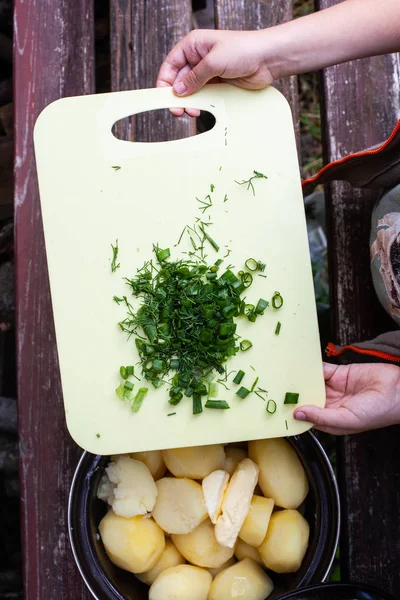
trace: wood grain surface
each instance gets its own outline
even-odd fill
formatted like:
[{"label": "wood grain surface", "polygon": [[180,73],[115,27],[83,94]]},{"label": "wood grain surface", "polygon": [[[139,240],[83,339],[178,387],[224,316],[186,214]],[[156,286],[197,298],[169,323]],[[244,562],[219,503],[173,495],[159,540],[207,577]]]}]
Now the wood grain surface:
[{"label": "wood grain surface", "polygon": [[14,84],[17,91],[15,98],[15,209],[18,337],[17,346],[19,411],[21,503],[25,599],[31,600],[89,599],[89,595],[75,565],[69,546],[67,526],[67,507],[69,490],[73,473],[80,451],[70,437],[66,429],[59,375],[55,338],[32,140],[33,127],[37,116],[46,105],[62,96],[94,92],[93,65],[93,8],[91,0],[16,0],[14,20]]},{"label": "wood grain surface", "polygon": [[[215,0],[215,12],[216,28],[221,29],[250,30],[256,30],[273,26],[283,23],[291,19],[293,14],[293,4],[292,0],[261,0],[257,1],[237,0]],[[300,139],[297,77],[290,77],[278,81],[275,85],[284,95],[290,104],[292,111],[298,151],[300,156]]]},{"label": "wood grain surface", "polygon": [[[92,0],[15,0],[14,62],[15,108],[15,200],[20,458],[25,598],[29,600],[84,600],[90,597],[76,569],[68,543],[66,510],[71,477],[80,451],[69,437],[65,425],[32,142],[33,125],[38,114],[50,102],[61,96],[94,92],[93,5]],[[345,438],[340,445],[339,471],[343,503],[342,572],[345,577],[378,585],[400,597],[398,558],[400,554],[400,477],[398,432],[394,429]],[[343,184],[335,184],[330,189],[328,204],[332,295],[336,341],[341,343],[369,337],[392,326],[374,296],[369,270],[368,244],[370,211],[377,196],[353,191]],[[323,78],[326,159],[332,160],[348,152],[376,144],[387,136],[400,114],[400,69],[398,56],[387,56],[326,69]],[[112,0],[111,5],[111,46],[112,90],[121,90],[154,87],[159,66],[173,44],[191,29],[191,0]],[[292,0],[215,0],[216,25],[222,29],[257,29],[289,20],[292,15]],[[117,133],[124,139],[147,141],[181,137],[193,133],[193,121],[153,113],[119,124]],[[293,78],[278,84],[292,106],[298,138],[297,81]],[[336,0],[319,0],[321,9],[333,4]]]},{"label": "wood grain surface", "polygon": [[[393,428],[341,439],[339,468],[343,506],[342,557],[343,577],[377,585],[400,598],[399,558],[400,554],[400,442],[399,429]],[[331,293],[334,322],[335,342],[343,344],[368,339],[382,332],[397,328],[377,301],[372,284],[369,261],[369,241],[371,210],[378,196],[374,193],[352,190],[349,185],[339,182],[329,187],[327,212],[330,228],[329,232]],[[338,159],[348,153],[368,148],[384,140],[390,133],[400,115],[400,60],[398,54],[351,62],[326,69],[323,74],[325,147],[327,161]],[[338,3],[334,0],[320,0],[320,9]]]},{"label": "wood grain surface", "polygon": [[[111,3],[111,78],[113,91],[150,88],[155,87],[159,67],[170,50],[191,28],[191,0],[138,0],[134,3],[130,0],[116,0]],[[122,139],[151,142],[182,138],[195,133],[195,120],[187,117],[176,119],[167,110],[145,113],[134,119],[126,119],[117,126],[118,137]]]}]

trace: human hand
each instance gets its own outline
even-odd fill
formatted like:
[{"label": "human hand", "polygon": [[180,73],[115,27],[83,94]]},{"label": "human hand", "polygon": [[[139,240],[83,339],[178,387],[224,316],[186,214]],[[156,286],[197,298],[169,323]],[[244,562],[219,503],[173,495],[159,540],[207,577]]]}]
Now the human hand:
[{"label": "human hand", "polygon": [[[261,89],[273,83],[274,76],[267,64],[264,48],[262,31],[250,31],[194,30],[180,41],[171,51],[163,62],[158,75],[156,85],[160,87],[172,86],[175,93],[181,97],[187,96],[199,90],[208,82],[227,82],[246,89]],[[191,116],[199,116],[200,111],[187,108],[186,112]],[[181,116],[184,111],[181,107],[170,111],[176,116]]]},{"label": "human hand", "polygon": [[301,406],[295,411],[294,415],[297,420],[305,420],[314,424],[316,429],[335,435],[352,434],[400,423],[400,367],[386,364],[367,363],[363,364],[338,365],[324,364],[324,374],[326,386],[326,402],[325,409],[313,406]]}]

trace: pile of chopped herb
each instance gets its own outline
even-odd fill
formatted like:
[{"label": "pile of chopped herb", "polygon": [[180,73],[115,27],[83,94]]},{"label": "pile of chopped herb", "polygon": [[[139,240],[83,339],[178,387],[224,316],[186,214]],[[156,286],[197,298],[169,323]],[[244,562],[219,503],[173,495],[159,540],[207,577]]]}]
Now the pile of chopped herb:
[{"label": "pile of chopped herb", "polygon": [[[201,397],[208,395],[208,384],[214,371],[220,374],[225,372],[225,362],[241,350],[235,319],[241,317],[253,322],[268,307],[268,302],[260,298],[256,305],[248,304],[242,295],[252,283],[251,275],[242,271],[237,275],[229,268],[221,269],[222,259],[211,266],[193,257],[170,262],[170,250],[154,246],[155,260],[146,262],[133,279],[125,279],[134,297],[140,299],[141,305],[136,311],[127,298],[113,298],[118,302],[125,302],[128,312],[127,316],[119,325],[129,336],[134,335],[143,377],[157,388],[163,383],[170,383],[169,402],[174,406],[185,396],[193,399],[193,414],[203,411]],[[243,350],[251,348],[251,343],[245,340],[246,345]]]}]

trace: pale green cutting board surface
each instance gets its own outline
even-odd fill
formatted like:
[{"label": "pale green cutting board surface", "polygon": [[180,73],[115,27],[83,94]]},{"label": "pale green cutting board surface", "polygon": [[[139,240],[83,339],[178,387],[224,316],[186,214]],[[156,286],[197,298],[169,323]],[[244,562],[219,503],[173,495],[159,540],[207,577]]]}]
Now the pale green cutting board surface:
[{"label": "pale green cutting board surface", "polygon": [[[143,111],[180,105],[170,89],[155,89],[61,99],[47,107],[38,118],[34,136],[46,245],[67,424],[70,434],[81,447],[97,454],[106,454],[299,434],[310,427],[293,419],[293,406],[282,404],[287,391],[300,392],[300,403],[324,404],[324,385],[306,226],[291,113],[285,98],[273,88],[256,92],[225,85],[210,85],[183,104],[212,112],[217,120],[212,131],[187,139],[162,143],[133,143],[117,140],[110,131],[116,120]],[[211,264],[226,253],[226,245],[233,251],[223,265],[233,264],[238,272],[250,256],[267,263],[266,279],[256,276],[247,296],[255,304],[260,296],[270,301],[275,289],[281,292],[285,305],[278,311],[270,306],[254,325],[239,318],[237,333],[253,342],[253,349],[228,361],[228,370],[241,369],[247,372],[242,384],[249,388],[257,375],[260,385],[278,405],[275,415],[267,414],[264,402],[253,393],[243,401],[234,395],[237,387],[231,383],[229,392],[220,387],[219,398],[229,401],[230,411],[205,410],[201,415],[193,416],[191,399],[185,399],[175,408],[168,404],[168,388],[150,389],[140,411],[135,414],[115,396],[120,365],[136,364],[138,357],[133,340],[121,332],[117,323],[125,317],[125,309],[113,302],[113,296],[130,295],[123,276],[131,277],[152,255],[152,243],[171,248],[173,259],[189,248],[187,236],[174,248],[185,225],[202,216],[196,198],[204,198],[209,192],[214,183],[213,206],[208,212],[214,224],[208,231],[221,247],[218,254],[210,247],[207,260]],[[268,175],[268,180],[255,180],[256,196],[233,180],[249,179],[254,169]],[[120,270],[110,273],[111,247],[118,237]],[[280,336],[273,334],[278,320],[282,323]]]}]

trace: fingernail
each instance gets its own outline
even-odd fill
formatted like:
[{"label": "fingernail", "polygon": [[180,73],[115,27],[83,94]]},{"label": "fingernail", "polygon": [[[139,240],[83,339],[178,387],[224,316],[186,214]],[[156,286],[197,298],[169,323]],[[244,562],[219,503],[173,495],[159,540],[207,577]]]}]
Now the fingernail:
[{"label": "fingernail", "polygon": [[181,80],[174,85],[174,91],[179,95],[183,94],[186,91],[187,87]]},{"label": "fingernail", "polygon": [[295,420],[304,421],[306,420],[306,416],[304,412],[300,411],[296,411],[294,415]]}]

